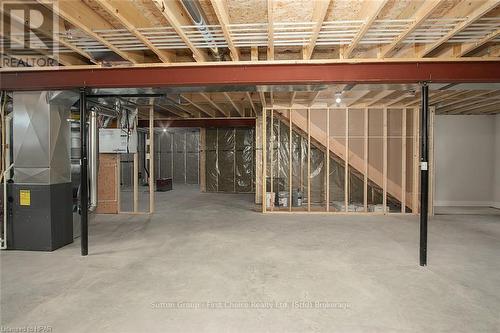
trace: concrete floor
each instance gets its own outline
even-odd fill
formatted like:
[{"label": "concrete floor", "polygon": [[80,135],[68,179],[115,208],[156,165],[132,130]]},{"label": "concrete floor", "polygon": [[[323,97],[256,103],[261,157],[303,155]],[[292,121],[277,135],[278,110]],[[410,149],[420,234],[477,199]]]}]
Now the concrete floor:
[{"label": "concrete floor", "polygon": [[[500,216],[438,216],[429,223],[429,267],[418,267],[418,221],[416,216],[388,216],[264,215],[252,211],[252,195],[202,194],[189,187],[177,187],[174,191],[158,194],[156,215],[99,216],[90,224],[90,256],[79,256],[79,241],[52,253],[42,253],[6,251],[1,253],[1,321],[3,327],[50,326],[53,332],[378,332],[500,332]],[[318,308],[315,301],[322,301],[329,308]],[[224,305],[213,302],[243,302]],[[248,303],[244,302],[275,302],[279,303]]]},{"label": "concrete floor", "polygon": [[442,215],[500,215],[500,209],[492,207],[478,206],[438,206],[434,208],[435,214]]}]

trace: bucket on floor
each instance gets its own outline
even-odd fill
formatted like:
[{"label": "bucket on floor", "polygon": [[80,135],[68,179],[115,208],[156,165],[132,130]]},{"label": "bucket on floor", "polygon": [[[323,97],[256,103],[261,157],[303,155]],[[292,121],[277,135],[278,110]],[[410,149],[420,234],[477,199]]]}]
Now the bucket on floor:
[{"label": "bucket on floor", "polygon": [[273,192],[267,192],[266,195],[266,207],[269,208],[274,207],[275,197],[275,193]]},{"label": "bucket on floor", "polygon": [[303,202],[303,195],[299,188],[297,189],[292,191],[292,206],[295,207],[301,207]]},{"label": "bucket on floor", "polygon": [[289,196],[289,192],[287,191],[279,191],[278,194],[277,203],[278,207],[288,207]]}]

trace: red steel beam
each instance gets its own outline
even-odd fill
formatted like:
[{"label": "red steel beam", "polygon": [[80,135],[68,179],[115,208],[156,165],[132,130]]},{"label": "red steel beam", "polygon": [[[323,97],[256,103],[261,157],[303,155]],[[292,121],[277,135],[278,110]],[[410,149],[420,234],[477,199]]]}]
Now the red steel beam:
[{"label": "red steel beam", "polygon": [[89,67],[72,69],[42,70],[26,70],[12,71],[8,70],[0,72],[0,90],[15,90],[72,89],[80,87],[103,88],[118,88],[180,86],[237,85],[286,84],[371,83],[414,83],[424,81],[441,83],[500,82],[500,61],[423,61],[421,62],[392,62],[303,64],[305,63],[269,64],[202,65],[178,66],[126,67],[108,68]]},{"label": "red steel beam", "polygon": [[[255,127],[256,118],[212,118],[198,119],[181,118],[177,119],[154,119],[154,127],[159,128],[186,127],[204,128],[213,127]],[[145,128],[149,127],[149,120],[138,120],[138,128]]]}]

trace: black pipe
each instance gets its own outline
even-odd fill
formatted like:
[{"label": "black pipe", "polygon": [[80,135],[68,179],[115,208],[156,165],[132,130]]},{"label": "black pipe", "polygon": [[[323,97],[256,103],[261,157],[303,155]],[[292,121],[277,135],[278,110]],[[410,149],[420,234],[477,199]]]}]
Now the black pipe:
[{"label": "black pipe", "polygon": [[428,115],[429,111],[428,94],[428,85],[424,82],[421,88],[421,117],[420,135],[421,141],[420,164],[420,221],[420,266],[427,266],[427,235],[428,213],[428,157],[429,153],[428,150]]},{"label": "black pipe", "polygon": [[87,145],[87,127],[86,123],[87,113],[86,91],[85,88],[80,88],[80,102],[79,106],[80,116],[80,129],[81,157],[80,170],[81,174],[80,183],[80,208],[81,216],[80,220],[81,224],[81,255],[84,256],[88,255],[88,168]]}]

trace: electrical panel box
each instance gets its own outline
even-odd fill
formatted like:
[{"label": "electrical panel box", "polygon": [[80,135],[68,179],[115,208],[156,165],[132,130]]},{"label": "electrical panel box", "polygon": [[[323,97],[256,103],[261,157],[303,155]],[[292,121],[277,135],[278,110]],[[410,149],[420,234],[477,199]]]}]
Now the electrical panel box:
[{"label": "electrical panel box", "polygon": [[137,131],[133,130],[129,135],[126,130],[118,129],[99,129],[99,153],[137,153]]}]

